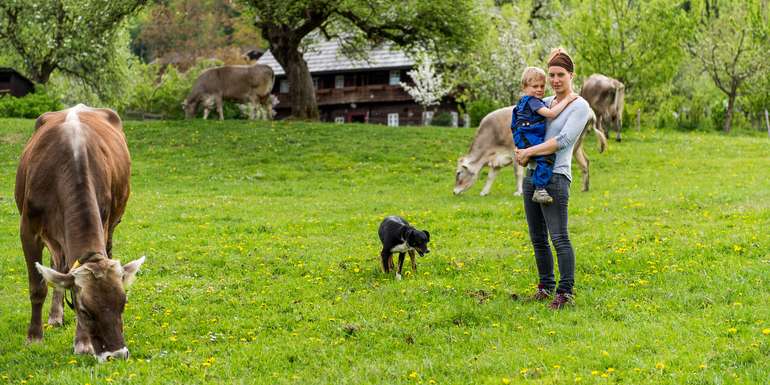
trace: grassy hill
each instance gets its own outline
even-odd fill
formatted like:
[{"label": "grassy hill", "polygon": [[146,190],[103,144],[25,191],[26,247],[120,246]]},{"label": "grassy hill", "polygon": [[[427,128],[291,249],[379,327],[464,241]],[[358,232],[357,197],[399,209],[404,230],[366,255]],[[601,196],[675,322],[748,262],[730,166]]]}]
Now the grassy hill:
[{"label": "grassy hill", "polygon": [[[515,198],[513,169],[504,170],[489,197],[479,197],[481,182],[464,196],[451,195],[456,159],[466,151],[474,130],[290,123],[206,122],[126,122],[126,131],[133,159],[132,194],[125,217],[115,233],[114,257],[126,262],[146,254],[148,260],[130,292],[123,325],[132,359],[98,365],[93,357],[72,356],[73,313],[65,307],[65,327],[46,330],[44,344],[25,345],[29,308],[26,271],[18,238],[18,215],[13,198],[14,177],[19,155],[34,126],[32,120],[0,120],[0,383],[57,384],[159,384],[163,383],[466,384],[756,384],[767,383],[770,370],[770,144],[766,137],[654,131],[626,132],[622,143],[610,142],[609,153],[597,154],[593,137],[588,142],[593,190],[582,194],[576,165],[570,202],[570,230],[577,257],[576,307],[558,312],[521,299],[532,293],[537,277],[520,196]],[[398,281],[379,272],[377,226],[384,216],[396,213],[431,232],[431,253],[418,260],[418,272]]]}]

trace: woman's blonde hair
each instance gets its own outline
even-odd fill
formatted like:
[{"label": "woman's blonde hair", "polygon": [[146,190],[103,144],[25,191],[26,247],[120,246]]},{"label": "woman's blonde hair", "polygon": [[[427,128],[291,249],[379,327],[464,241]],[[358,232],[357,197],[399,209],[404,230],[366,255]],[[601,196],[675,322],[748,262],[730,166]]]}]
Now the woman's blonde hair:
[{"label": "woman's blonde hair", "polygon": [[521,81],[521,87],[524,88],[528,86],[532,81],[542,79],[544,82],[546,79],[546,74],[544,70],[540,68],[536,67],[526,67],[522,74]]}]

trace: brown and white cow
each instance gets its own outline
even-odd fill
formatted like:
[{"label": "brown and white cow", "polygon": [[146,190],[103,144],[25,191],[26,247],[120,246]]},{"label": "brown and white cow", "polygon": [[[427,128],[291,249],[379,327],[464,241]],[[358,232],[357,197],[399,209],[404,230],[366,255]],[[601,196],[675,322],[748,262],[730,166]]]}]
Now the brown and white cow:
[{"label": "brown and white cow", "polygon": [[[145,257],[123,265],[112,259],[112,235],[124,212],[129,194],[130,158],[120,117],[112,110],[90,108],[81,104],[68,110],[45,113],[37,119],[34,132],[22,154],[16,177],[15,198],[20,214],[20,235],[28,272],[31,318],[27,334],[28,342],[42,341],[41,310],[47,294],[46,280],[55,288],[48,323],[54,326],[62,325],[63,316],[62,301],[66,290],[72,290],[77,321],[74,348],[76,354],[93,354],[101,361],[111,358],[128,358],[128,350],[124,344],[122,315],[126,301],[125,288],[130,286]],[[43,246],[49,248],[53,269],[41,265]]]},{"label": "brown and white cow", "polygon": [[[230,100],[238,103],[249,104],[255,108],[259,107],[268,119],[272,119],[272,106],[269,98],[274,82],[274,72],[270,66],[260,64],[252,65],[228,65],[209,69],[200,74],[186,99],[182,104],[188,119],[195,116],[198,106],[202,105],[204,109],[204,119],[207,119],[211,106],[216,105],[220,120],[224,120],[222,106],[223,100]],[[255,115],[251,113],[249,118],[254,119]]]},{"label": "brown and white cow", "polygon": [[[512,138],[511,125],[513,106],[499,109],[488,114],[482,120],[467,155],[461,157],[458,161],[454,191],[455,195],[461,194],[470,188],[476,181],[484,166],[490,167],[486,182],[481,192],[482,196],[488,195],[499,170],[503,167],[514,164],[517,181],[517,187],[515,195],[522,195],[523,173],[523,168],[516,163],[514,154],[515,146]],[[589,191],[589,161],[582,145],[584,137],[591,126],[599,141],[599,151],[602,152],[606,146],[606,140],[603,134],[593,126],[595,119],[592,113],[573,150],[573,155],[582,171],[583,181],[583,191]]]},{"label": "brown and white cow", "polygon": [[612,124],[616,131],[616,141],[621,142],[621,136],[620,132],[622,125],[622,119],[624,103],[624,87],[623,83],[615,79],[599,74],[592,74],[584,83],[580,93],[581,97],[587,100],[597,117],[597,126],[599,130],[602,130],[606,138],[609,138],[610,127],[603,124],[606,122]]}]

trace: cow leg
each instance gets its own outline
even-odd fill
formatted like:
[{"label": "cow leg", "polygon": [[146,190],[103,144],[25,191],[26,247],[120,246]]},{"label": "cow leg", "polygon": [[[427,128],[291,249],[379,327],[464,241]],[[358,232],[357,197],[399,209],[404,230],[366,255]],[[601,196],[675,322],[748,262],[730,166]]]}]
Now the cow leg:
[{"label": "cow leg", "polygon": [[94,352],[89,336],[84,328],[78,320],[76,327],[76,333],[73,345],[74,354],[93,354]]},{"label": "cow leg", "polygon": [[581,144],[576,150],[575,148],[574,156],[581,170],[583,182],[582,191],[586,193],[589,189],[589,160],[581,142]]},{"label": "cow leg", "polygon": [[490,169],[484,186],[480,194],[482,196],[486,196],[489,194],[490,190],[499,170],[499,168],[495,167],[490,167]]},{"label": "cow leg", "polygon": [[520,166],[518,163],[514,162],[514,170],[516,177],[516,183],[517,187],[515,192],[514,195],[516,196],[520,196],[524,193],[523,192],[524,166]]},{"label": "cow leg", "polygon": [[222,121],[224,120],[223,115],[223,101],[221,96],[218,96],[216,99],[216,105],[217,111],[219,115],[219,120]]},{"label": "cow leg", "polygon": [[21,231],[20,231],[22,246],[25,256],[28,274],[29,297],[31,304],[31,318],[27,333],[27,342],[38,342],[42,340],[43,336],[42,322],[41,317],[42,309],[47,293],[47,286],[45,280],[36,268],[34,263],[41,263],[43,244],[39,237],[31,230],[29,225],[28,220],[22,219]]},{"label": "cow leg", "polygon": [[207,120],[209,113],[210,110],[209,105],[204,105],[204,109],[203,118],[205,120]]},{"label": "cow leg", "polygon": [[622,123],[620,118],[619,118],[615,120],[616,136],[616,140],[617,142],[621,142],[621,129]]},{"label": "cow leg", "polygon": [[414,273],[416,273],[417,269],[415,257],[415,251],[413,250],[409,250],[408,254],[409,253],[412,271]]},{"label": "cow leg", "polygon": [[[54,287],[49,314],[48,325],[55,327],[63,326],[63,305],[65,290],[58,287]],[[52,243],[48,245],[51,250],[52,258],[52,267],[57,271],[63,273],[67,273],[67,268],[64,256],[60,246]]]},{"label": "cow leg", "polygon": [[396,278],[397,280],[401,280],[402,275],[402,271],[403,265],[405,258],[405,253],[401,252],[400,254],[399,252],[399,260],[398,269],[396,274]]}]

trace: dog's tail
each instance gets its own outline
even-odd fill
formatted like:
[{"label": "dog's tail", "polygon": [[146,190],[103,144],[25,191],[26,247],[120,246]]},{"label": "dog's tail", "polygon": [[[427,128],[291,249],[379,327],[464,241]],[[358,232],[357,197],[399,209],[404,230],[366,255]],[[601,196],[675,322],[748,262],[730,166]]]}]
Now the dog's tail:
[{"label": "dog's tail", "polygon": [[597,118],[593,110],[594,109],[589,108],[589,117],[587,125],[589,125],[596,136],[598,141],[599,148],[599,152],[602,153],[607,149],[607,140],[603,132],[597,128],[596,122]]}]

